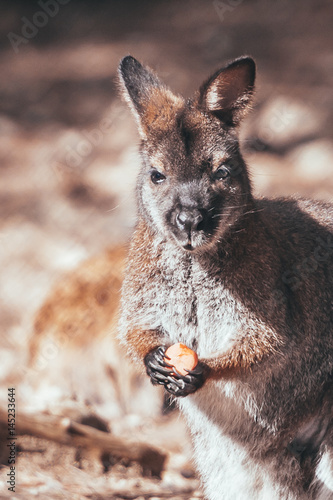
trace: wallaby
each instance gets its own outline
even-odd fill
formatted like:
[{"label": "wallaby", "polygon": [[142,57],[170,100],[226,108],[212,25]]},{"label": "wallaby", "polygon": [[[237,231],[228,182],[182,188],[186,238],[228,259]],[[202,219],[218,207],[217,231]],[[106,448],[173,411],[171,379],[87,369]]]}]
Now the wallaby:
[{"label": "wallaby", "polygon": [[[123,93],[137,119],[141,140],[142,165],[137,182],[137,221],[130,247],[121,300],[120,338],[137,361],[144,364],[153,383],[163,385],[167,391],[175,396],[193,437],[195,461],[208,500],[333,499],[333,317],[332,302],[333,280],[333,205],[299,199],[255,199],[251,192],[251,182],[239,147],[238,126],[251,105],[254,90],[255,63],[251,57],[240,57],[215,73],[201,86],[194,98],[187,100],[173,94],[149,68],[143,66],[129,55],[120,62],[119,73]],[[184,343],[198,354],[200,364],[185,376],[172,372],[164,356],[167,347],[178,342]]]}]

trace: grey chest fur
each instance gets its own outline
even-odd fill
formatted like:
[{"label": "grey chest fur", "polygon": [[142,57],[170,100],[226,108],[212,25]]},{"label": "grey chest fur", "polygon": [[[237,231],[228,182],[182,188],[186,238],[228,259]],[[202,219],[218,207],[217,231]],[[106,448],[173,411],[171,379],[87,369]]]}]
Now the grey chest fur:
[{"label": "grey chest fur", "polygon": [[177,249],[169,248],[162,256],[160,261],[161,269],[161,279],[156,296],[156,310],[161,326],[172,342],[182,342],[197,351],[199,356],[208,356],[218,352],[222,352],[231,346],[237,335],[241,321],[242,311],[242,306],[238,304],[224,285],[220,277],[216,276],[210,276],[201,266],[197,259],[181,252]]}]

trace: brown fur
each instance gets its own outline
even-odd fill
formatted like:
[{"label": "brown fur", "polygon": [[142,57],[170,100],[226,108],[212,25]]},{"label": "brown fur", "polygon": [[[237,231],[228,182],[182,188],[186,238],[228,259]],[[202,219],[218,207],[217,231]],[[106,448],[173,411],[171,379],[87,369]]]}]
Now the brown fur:
[{"label": "brown fur", "polygon": [[207,370],[207,378],[213,378],[228,377],[229,372],[233,373],[237,370],[249,369],[255,364],[261,362],[263,358],[268,356],[273,353],[278,351],[281,343],[275,332],[264,326],[262,331],[255,330],[252,336],[248,335],[236,342],[231,349],[222,356],[210,358],[202,358],[201,361]]},{"label": "brown fur", "polygon": [[142,123],[145,132],[149,133],[150,130],[154,128],[160,132],[170,131],[174,125],[174,119],[177,111],[183,107],[183,100],[175,96],[170,91],[163,91],[156,89],[153,93],[151,98],[145,108],[144,119]]},{"label": "brown fur", "polygon": [[38,352],[41,339],[46,333],[60,337],[66,346],[85,346],[93,339],[110,329],[114,329],[116,324],[120,297],[120,292],[124,271],[124,266],[126,251],[126,247],[116,247],[86,261],[75,271],[63,278],[53,290],[37,313],[34,323],[33,333],[29,349],[30,353],[30,362],[32,363]]}]

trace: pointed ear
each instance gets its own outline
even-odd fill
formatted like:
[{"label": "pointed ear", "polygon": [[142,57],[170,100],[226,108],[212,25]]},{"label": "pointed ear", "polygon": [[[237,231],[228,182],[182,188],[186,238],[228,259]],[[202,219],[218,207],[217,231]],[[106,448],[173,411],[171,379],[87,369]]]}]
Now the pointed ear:
[{"label": "pointed ear", "polygon": [[119,79],[123,90],[123,94],[137,119],[141,136],[145,138],[148,132],[154,128],[160,128],[164,129],[169,125],[176,109],[180,107],[183,103],[182,99],[174,95],[167,87],[163,85],[155,74],[150,69],[143,66],[136,59],[131,56],[127,56],[121,60],[118,68],[119,74]]},{"label": "pointed ear", "polygon": [[221,69],[211,76],[201,87],[199,93],[199,105],[216,116],[222,121],[230,126],[237,126],[250,107],[254,90],[255,74],[255,63],[253,59],[249,57],[242,57],[234,61],[226,67]]},{"label": "pointed ear", "polygon": [[130,104],[134,111],[140,115],[143,113],[150,95],[154,89],[162,87],[162,85],[158,78],[147,68],[141,65],[141,63],[131,56],[125,56],[120,62],[118,70],[119,72],[119,78],[122,85],[125,98]]}]

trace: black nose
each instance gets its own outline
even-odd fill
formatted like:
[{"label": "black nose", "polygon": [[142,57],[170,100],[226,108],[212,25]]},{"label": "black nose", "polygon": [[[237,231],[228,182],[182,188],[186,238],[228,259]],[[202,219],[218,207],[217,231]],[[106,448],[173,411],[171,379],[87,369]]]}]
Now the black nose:
[{"label": "black nose", "polygon": [[204,218],[202,212],[197,209],[182,209],[176,216],[176,223],[178,227],[181,231],[185,231],[188,233],[197,230],[200,223]]}]

